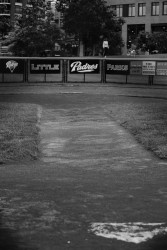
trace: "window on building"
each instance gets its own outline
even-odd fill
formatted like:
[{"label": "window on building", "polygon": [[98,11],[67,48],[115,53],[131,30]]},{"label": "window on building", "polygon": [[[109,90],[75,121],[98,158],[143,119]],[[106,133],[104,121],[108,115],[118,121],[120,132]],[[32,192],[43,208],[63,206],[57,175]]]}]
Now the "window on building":
[{"label": "window on building", "polygon": [[114,5],[112,6],[113,10],[115,10],[117,17],[122,17],[123,15],[123,5]]},{"label": "window on building", "polygon": [[153,2],[152,5],[152,16],[158,16],[159,14],[159,2]]},{"label": "window on building", "polygon": [[10,0],[0,0],[0,3],[10,3]]},{"label": "window on building", "polygon": [[135,16],[135,4],[129,4],[128,7],[128,16],[130,17]]},{"label": "window on building", "polygon": [[18,14],[22,14],[22,7],[18,5],[16,5],[15,8],[15,13]]},{"label": "window on building", "polygon": [[10,14],[10,5],[8,4],[3,4],[0,9],[0,14]]},{"label": "window on building", "polygon": [[131,17],[135,16],[135,4],[125,4],[121,5],[123,6],[123,17]]},{"label": "window on building", "polygon": [[167,24],[165,23],[161,24],[152,24],[151,27],[151,31],[152,33],[167,32]]},{"label": "window on building", "polygon": [[163,3],[163,15],[167,15],[167,1],[166,1],[164,2]]},{"label": "window on building", "polygon": [[141,33],[139,32],[145,32],[145,25],[143,24],[139,24],[137,25],[127,25],[127,47],[128,49],[131,48],[132,45],[135,44],[136,44],[136,40],[137,36]]},{"label": "window on building", "polygon": [[116,11],[117,17],[122,17],[123,15],[123,6],[121,5],[116,5]]},{"label": "window on building", "polygon": [[145,16],[146,14],[146,4],[144,3],[139,3],[138,6],[138,16]]}]

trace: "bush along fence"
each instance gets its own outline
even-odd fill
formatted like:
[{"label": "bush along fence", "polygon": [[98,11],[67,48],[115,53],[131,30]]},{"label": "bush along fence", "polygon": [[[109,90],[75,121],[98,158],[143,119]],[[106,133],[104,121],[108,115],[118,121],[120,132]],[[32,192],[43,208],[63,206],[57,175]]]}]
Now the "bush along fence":
[{"label": "bush along fence", "polygon": [[43,82],[64,83],[111,83],[115,82],[122,83],[139,83],[143,84],[145,83],[150,85],[154,84],[154,79],[161,79],[163,84],[167,84],[167,59],[158,58],[154,59],[152,58],[148,59],[128,58],[83,58],[77,57],[73,58],[69,57],[49,58],[22,58],[14,57],[8,58],[2,57],[4,58],[0,58],[0,83],[12,83],[16,82],[29,83],[39,83]]}]

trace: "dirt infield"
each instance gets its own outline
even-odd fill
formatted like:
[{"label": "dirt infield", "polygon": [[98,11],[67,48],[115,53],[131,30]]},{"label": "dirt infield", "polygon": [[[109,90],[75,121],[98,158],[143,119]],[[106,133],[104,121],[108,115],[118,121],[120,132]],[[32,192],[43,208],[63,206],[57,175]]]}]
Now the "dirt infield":
[{"label": "dirt infield", "polygon": [[[5,95],[1,95],[1,101],[23,103],[35,103],[39,105],[38,114],[40,121],[40,137],[41,153],[39,161],[1,165],[0,170],[0,230],[1,236],[0,249],[21,250],[25,249],[30,250],[78,250],[82,249],[87,250],[154,250],[167,248],[166,219],[167,187],[166,177],[167,173],[167,162],[159,159],[149,152],[143,149],[127,131],[116,123],[108,114],[108,105],[111,105],[111,101],[124,103],[125,99],[137,102],[142,101],[135,97],[129,97],[125,95],[155,95],[159,98],[165,98],[166,90],[156,89],[152,91],[144,89],[128,88],[111,88],[101,89],[88,86],[84,89],[77,87],[53,89],[49,92],[48,87],[40,88],[37,94],[37,87],[25,90],[23,95],[19,87],[17,94],[9,94],[11,90],[4,90]],[[106,228],[102,228],[104,234],[98,237],[99,229],[94,230],[95,223],[101,223],[107,227],[109,237],[105,238]],[[137,239],[135,243],[130,238]],[[115,226],[111,228],[110,222]],[[149,97],[145,101],[149,102]]]}]

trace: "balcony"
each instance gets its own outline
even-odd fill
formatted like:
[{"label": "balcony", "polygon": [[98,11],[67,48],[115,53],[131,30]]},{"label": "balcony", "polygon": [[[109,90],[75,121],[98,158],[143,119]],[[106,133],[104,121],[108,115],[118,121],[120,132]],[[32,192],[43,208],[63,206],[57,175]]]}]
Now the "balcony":
[{"label": "balcony", "polygon": [[10,2],[7,0],[2,0],[4,1],[0,0],[0,16],[10,16]]},{"label": "balcony", "polygon": [[0,16],[10,16],[10,10],[4,10],[6,11],[0,12]]},{"label": "balcony", "polygon": [[1,6],[4,5],[10,5],[10,2],[6,1],[5,3],[5,1],[3,2],[0,0],[0,4]]}]

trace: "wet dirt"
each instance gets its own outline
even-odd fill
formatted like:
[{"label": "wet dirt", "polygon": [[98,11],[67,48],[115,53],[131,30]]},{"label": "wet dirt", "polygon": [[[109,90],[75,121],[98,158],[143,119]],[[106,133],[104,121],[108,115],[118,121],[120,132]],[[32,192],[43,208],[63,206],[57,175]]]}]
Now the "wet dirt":
[{"label": "wet dirt", "polygon": [[1,234],[0,249],[4,250],[10,240],[12,245],[8,249],[53,250],[78,250],[82,249],[89,250],[143,250],[166,249],[167,243],[167,236],[164,234],[140,244],[136,244],[113,239],[108,239],[95,235],[90,229],[92,223],[125,223],[134,222],[157,223],[166,223],[167,187],[166,177],[167,173],[167,162],[158,159],[149,152],[145,151],[133,138],[108,115],[106,104],[82,105],[63,105],[63,98],[61,106],[49,105],[39,105],[39,120],[41,143],[41,155],[39,161],[13,164],[0,166],[0,203],[1,207],[0,216]]}]

